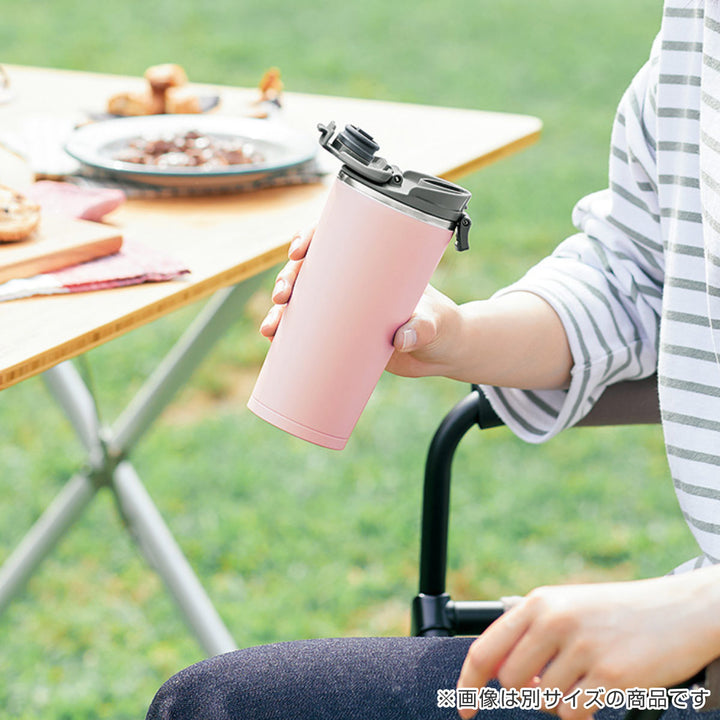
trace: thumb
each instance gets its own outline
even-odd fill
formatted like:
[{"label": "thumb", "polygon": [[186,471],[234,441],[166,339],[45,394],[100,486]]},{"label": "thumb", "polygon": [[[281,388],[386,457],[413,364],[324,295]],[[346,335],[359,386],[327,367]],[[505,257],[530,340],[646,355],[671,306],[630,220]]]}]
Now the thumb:
[{"label": "thumb", "polygon": [[425,347],[431,343],[437,337],[437,324],[434,318],[424,314],[416,312],[411,318],[396,331],[393,342],[393,346],[397,351],[405,353],[415,351]]}]

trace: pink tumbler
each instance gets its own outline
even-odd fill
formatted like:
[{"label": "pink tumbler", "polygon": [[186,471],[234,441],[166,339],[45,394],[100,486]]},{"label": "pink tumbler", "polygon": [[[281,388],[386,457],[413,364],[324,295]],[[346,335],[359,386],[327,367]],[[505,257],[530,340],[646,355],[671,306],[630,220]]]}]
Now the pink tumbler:
[{"label": "pink tumbler", "polygon": [[249,409],[264,420],[296,436],[322,446],[338,450],[344,448],[393,351],[392,340],[397,329],[409,319],[456,229],[456,248],[466,250],[470,220],[465,211],[471,193],[442,179],[410,171],[404,173],[374,154],[380,147],[364,131],[349,125],[333,139],[335,123],[326,126],[319,125],[320,144],[343,162],[318,224],[304,263],[248,404]]}]

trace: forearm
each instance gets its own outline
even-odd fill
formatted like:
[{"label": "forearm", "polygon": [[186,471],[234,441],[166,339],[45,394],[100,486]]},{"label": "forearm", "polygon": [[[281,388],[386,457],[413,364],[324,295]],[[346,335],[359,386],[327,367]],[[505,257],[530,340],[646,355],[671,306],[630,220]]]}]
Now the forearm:
[{"label": "forearm", "polygon": [[537,295],[527,292],[513,292],[488,300],[471,302],[458,307],[456,356],[446,373],[448,377],[462,381],[526,389],[552,389],[568,387],[573,360],[565,331],[560,319],[550,305]]}]

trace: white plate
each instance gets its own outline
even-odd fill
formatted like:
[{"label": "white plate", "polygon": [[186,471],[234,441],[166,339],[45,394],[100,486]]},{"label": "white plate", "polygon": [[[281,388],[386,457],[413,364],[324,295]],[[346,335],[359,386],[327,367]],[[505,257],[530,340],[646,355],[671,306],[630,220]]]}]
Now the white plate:
[{"label": "white plate", "polygon": [[[162,115],[114,119],[94,123],[79,128],[72,133],[65,145],[66,152],[86,166],[127,180],[164,187],[191,185],[198,187],[220,187],[282,173],[314,158],[318,145],[314,138],[297,132],[277,121],[217,115]],[[236,141],[249,141],[263,158],[262,162],[207,169],[200,167],[155,168],[144,165],[116,160],[114,156],[136,138],[156,138],[192,131],[220,139]]]}]

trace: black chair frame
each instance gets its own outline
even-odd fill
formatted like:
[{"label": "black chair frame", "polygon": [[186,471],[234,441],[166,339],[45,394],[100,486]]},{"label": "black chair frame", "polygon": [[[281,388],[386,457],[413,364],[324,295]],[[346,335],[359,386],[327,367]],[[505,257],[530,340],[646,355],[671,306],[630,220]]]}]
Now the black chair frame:
[{"label": "black chair frame", "polygon": [[[452,462],[458,445],[467,432],[476,425],[482,430],[504,425],[478,386],[473,385],[471,392],[448,413],[437,428],[429,448],[426,461],[422,506],[419,571],[419,591],[411,603],[411,635],[425,637],[480,634],[505,611],[503,601],[454,601],[446,590],[446,582]],[[597,426],[659,423],[660,419],[656,376],[641,380],[622,382],[607,389],[580,426]],[[656,720],[664,711],[648,710],[629,710],[625,720]],[[704,682],[704,670],[697,675],[678,687],[688,687]]]},{"label": "black chair frame", "polygon": [[419,591],[412,604],[412,634],[416,636],[442,636],[479,634],[503,613],[504,607],[502,601],[453,601],[446,591],[446,582],[452,462],[458,445],[467,432],[476,424],[482,429],[500,426],[502,422],[478,387],[474,386],[472,392],[457,404],[445,417],[436,431],[430,446],[426,461],[422,508],[419,575]]},{"label": "black chair frame", "polygon": [[[458,445],[467,432],[476,425],[482,430],[504,425],[477,384],[473,385],[470,394],[461,400],[445,417],[435,432],[426,459],[422,509],[419,575],[419,591],[412,603],[412,634],[418,636],[478,635],[503,613],[505,605],[500,601],[453,601],[446,591],[446,580],[452,462]],[[585,418],[580,422],[579,426],[597,426],[659,423],[660,419],[656,377],[652,376],[641,380],[627,381],[608,387]]]}]

